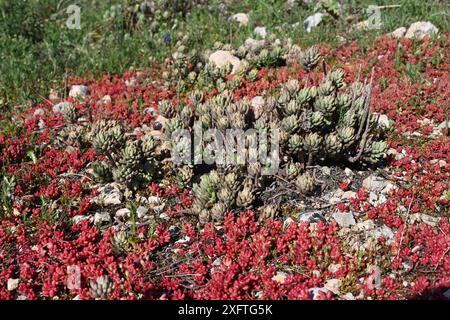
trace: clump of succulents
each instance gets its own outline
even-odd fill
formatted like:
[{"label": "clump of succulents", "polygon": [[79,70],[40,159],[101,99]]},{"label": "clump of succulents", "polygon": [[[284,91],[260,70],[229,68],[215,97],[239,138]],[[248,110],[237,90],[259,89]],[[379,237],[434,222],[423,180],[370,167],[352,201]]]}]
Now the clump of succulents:
[{"label": "clump of succulents", "polygon": [[138,140],[125,137],[124,127],[120,122],[113,120],[100,120],[92,126],[89,136],[94,150],[98,155],[102,155],[105,159],[93,163],[93,170],[97,179],[101,181],[106,181],[113,180],[128,186],[135,186],[140,184],[141,182],[148,181],[157,175],[158,166],[154,155],[156,144],[153,138],[150,134],[145,134]]},{"label": "clump of succulents", "polygon": [[[357,162],[376,163],[385,157],[387,146],[383,139],[383,132],[375,129],[369,108],[371,89],[371,84],[357,82],[346,86],[344,80],[344,71],[337,69],[328,72],[320,83],[309,84],[313,80],[308,76],[307,81],[289,80],[276,91],[265,97],[265,104],[257,110],[252,107],[250,101],[244,98],[236,102],[231,90],[225,90],[204,102],[204,95],[199,91],[194,91],[190,94],[187,105],[181,105],[176,108],[167,101],[161,102],[160,111],[169,118],[163,127],[164,136],[168,139],[178,129],[185,129],[193,135],[196,130],[218,129],[225,143],[235,141],[227,135],[230,129],[241,130],[254,129],[268,133],[269,140],[278,132],[280,169],[276,175],[265,175],[263,171],[275,163],[245,162],[235,162],[231,165],[226,161],[208,165],[212,172],[207,170],[193,186],[194,200],[192,210],[198,216],[201,223],[212,221],[221,223],[225,213],[235,209],[256,208],[258,195],[279,176],[300,194],[307,195],[314,193],[316,185],[314,177],[306,170],[307,166],[326,161],[353,163]],[[313,47],[299,54],[299,63],[308,73],[313,71],[321,60],[319,51]],[[204,173],[205,165],[199,165],[195,161],[198,154],[194,153],[183,170],[189,169],[188,174],[180,173],[186,184],[190,177],[194,177],[197,168],[201,166]],[[273,206],[260,209],[262,218],[273,216]],[[252,137],[246,137],[245,144],[249,156],[251,153]],[[211,147],[211,141],[203,138],[201,151]],[[238,160],[241,154],[232,152],[232,160]],[[230,155],[229,149],[223,157],[215,157],[223,160]],[[173,152],[177,148],[176,144],[170,146]]]},{"label": "clump of succulents", "polygon": [[217,42],[213,46],[212,50],[223,50],[228,51],[241,60],[239,68],[230,80],[228,78],[232,70],[232,66],[227,64],[220,68],[209,62],[209,56],[214,51],[208,50],[203,55],[199,55],[195,50],[188,51],[186,44],[188,40],[188,36],[179,36],[180,40],[175,43],[172,56],[166,60],[167,70],[163,73],[163,77],[166,81],[165,85],[168,87],[175,87],[180,93],[192,88],[202,89],[207,91],[215,89],[221,92],[238,88],[241,84],[244,78],[251,81],[255,81],[259,70],[264,67],[272,67],[285,65],[290,46],[289,43],[284,43],[279,40],[274,39],[272,35],[269,35],[262,45],[255,48],[247,48],[244,44],[235,50],[231,45]]}]

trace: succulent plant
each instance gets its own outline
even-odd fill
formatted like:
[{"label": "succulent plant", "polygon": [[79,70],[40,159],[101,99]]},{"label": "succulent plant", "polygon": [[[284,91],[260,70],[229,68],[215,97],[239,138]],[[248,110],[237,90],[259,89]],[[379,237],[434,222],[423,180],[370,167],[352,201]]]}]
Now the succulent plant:
[{"label": "succulent plant", "polygon": [[354,142],[355,136],[355,130],[353,127],[349,126],[345,126],[345,127],[338,128],[337,133],[343,145],[346,146]]},{"label": "succulent plant", "polygon": [[236,201],[237,206],[241,207],[242,208],[249,208],[253,202],[254,200],[254,193],[252,180],[248,179],[244,182],[243,187],[243,189],[239,192],[238,193]]},{"label": "succulent plant", "polygon": [[335,87],[332,81],[331,80],[327,80],[323,82],[322,82],[318,88],[318,91],[319,95],[324,96],[329,96],[335,93]]},{"label": "succulent plant", "polygon": [[112,177],[111,172],[106,163],[102,161],[98,161],[93,163],[93,171],[96,179],[101,182],[105,182],[109,181]]},{"label": "succulent plant", "polygon": [[345,74],[343,70],[341,69],[337,69],[332,71],[327,75],[328,81],[330,81],[333,86],[339,89],[343,87],[344,85],[344,80]]},{"label": "succulent plant", "polygon": [[277,214],[278,208],[276,205],[271,204],[267,204],[260,209],[260,215],[259,220],[262,221],[275,218],[276,214]]},{"label": "succulent plant", "polygon": [[283,119],[281,123],[281,128],[287,132],[287,133],[292,134],[296,133],[300,127],[300,123],[299,119],[296,115],[292,115],[284,118]]},{"label": "succulent plant", "polygon": [[302,149],[303,145],[303,139],[300,135],[296,134],[294,134],[289,138],[288,145],[289,151],[291,154],[295,154],[299,153]]},{"label": "succulent plant", "polygon": [[315,133],[309,133],[309,134],[305,136],[304,141],[305,148],[310,151],[318,151],[320,147],[323,140],[323,139],[318,133],[314,132]]},{"label": "succulent plant", "polygon": [[286,178],[291,179],[293,179],[297,177],[301,172],[301,167],[300,163],[297,163],[291,162],[287,164],[285,170],[286,174]]},{"label": "succulent plant", "polygon": [[369,157],[368,157],[370,162],[374,163],[378,162],[384,158],[386,157],[387,145],[388,144],[384,141],[374,141],[371,146]]},{"label": "succulent plant", "polygon": [[299,56],[301,66],[308,72],[312,70],[316,67],[319,62],[321,57],[320,54],[319,50],[315,47],[311,47],[305,51],[301,52],[300,57]]},{"label": "succulent plant", "polygon": [[336,110],[336,106],[335,99],[333,96],[319,96],[315,101],[315,105],[314,103],[315,109],[316,111],[320,111],[321,112],[325,115],[330,115]]},{"label": "succulent plant", "polygon": [[311,123],[313,127],[317,128],[321,128],[325,123],[325,119],[324,114],[320,111],[316,111],[312,113],[311,118]]},{"label": "succulent plant", "polygon": [[113,236],[111,240],[111,244],[114,252],[116,254],[120,254],[127,251],[128,249],[130,244],[129,244],[127,232],[123,231],[117,231]]},{"label": "succulent plant", "polygon": [[89,291],[92,298],[97,299],[105,299],[109,296],[108,295],[112,293],[113,288],[113,284],[110,280],[109,277],[104,275],[104,276],[97,277],[95,281],[90,281],[90,289]]},{"label": "succulent plant", "polygon": [[299,175],[295,181],[295,184],[301,193],[308,194],[309,194],[314,191],[315,182],[313,177],[307,172],[305,174]]},{"label": "succulent plant", "polygon": [[324,142],[326,150],[332,154],[333,155],[338,154],[342,149],[342,142],[339,138],[337,134],[333,133],[331,133],[325,136]]}]

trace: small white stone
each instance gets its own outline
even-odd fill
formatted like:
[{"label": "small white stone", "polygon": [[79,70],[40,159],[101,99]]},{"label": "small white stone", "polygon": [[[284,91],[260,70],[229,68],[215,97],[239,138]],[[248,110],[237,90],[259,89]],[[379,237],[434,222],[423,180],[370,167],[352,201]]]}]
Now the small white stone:
[{"label": "small white stone", "polygon": [[373,113],[374,118],[376,119],[376,123],[378,128],[383,128],[388,129],[391,127],[392,123],[387,116],[388,115],[383,114]]},{"label": "small white stone", "polygon": [[264,39],[266,37],[267,33],[266,27],[257,27],[254,29],[254,33],[258,35]]},{"label": "small white stone", "polygon": [[33,115],[36,117],[37,116],[43,116],[45,113],[44,109],[40,108],[38,108],[34,111]]},{"label": "small white stone", "polygon": [[111,183],[103,186],[104,187],[99,188],[99,195],[96,200],[96,201],[103,202],[104,205],[114,205],[121,204],[123,196],[118,187],[115,183]]},{"label": "small white stone", "polygon": [[439,219],[440,218],[431,216],[424,214],[420,214],[420,219],[421,217],[422,222],[430,226],[435,227],[439,224]]},{"label": "small white stone", "polygon": [[440,123],[437,127],[438,130],[442,130],[448,128],[450,128],[450,122],[449,122],[446,120],[444,120],[444,121]]},{"label": "small white stone", "polygon": [[312,273],[314,275],[317,277],[320,277],[321,276],[321,272],[318,270],[313,270]]},{"label": "small white stone", "polygon": [[325,175],[330,176],[331,174],[331,169],[329,167],[325,166],[324,165],[321,169],[322,173]]},{"label": "small white stone", "polygon": [[366,190],[376,192],[381,192],[387,185],[387,181],[383,178],[372,175],[363,180],[363,184],[362,185]]},{"label": "small white stone", "polygon": [[353,198],[357,197],[356,196],[356,192],[352,191],[345,191],[342,195],[341,199],[346,200]]},{"label": "small white stone", "polygon": [[318,26],[322,20],[324,16],[324,14],[319,12],[320,13],[316,13],[313,15],[309,16],[304,20],[303,25],[305,30],[309,33],[311,32],[312,28],[314,28]]},{"label": "small white stone", "polygon": [[375,239],[377,239],[381,237],[385,238],[386,240],[390,240],[394,238],[394,233],[392,230],[392,229],[385,225],[382,226],[378,228],[372,233]]},{"label": "small white stone", "polygon": [[430,36],[438,33],[439,29],[430,22],[417,22],[412,24],[411,25],[404,36],[407,38],[415,38],[422,39],[426,36]]},{"label": "small white stone", "polygon": [[356,300],[356,299],[352,293],[351,292],[349,292],[347,293],[342,297],[346,300]]},{"label": "small white stone", "polygon": [[319,212],[306,212],[304,213],[300,213],[300,221],[303,222],[313,223],[317,223],[321,221],[325,221],[325,219],[321,213]]},{"label": "small white stone", "polygon": [[130,210],[127,208],[122,208],[118,210],[117,210],[115,215],[117,216],[115,217],[129,217],[130,215]]},{"label": "small white stone", "polygon": [[241,26],[246,26],[248,23],[249,22],[249,18],[247,14],[243,13],[238,13],[232,16],[232,18],[233,20],[238,22]]},{"label": "small white stone", "polygon": [[72,222],[75,224],[77,224],[81,222],[82,221],[87,220],[91,220],[93,219],[92,216],[77,215],[72,217]]},{"label": "small white stone", "polygon": [[155,196],[151,196],[149,197],[148,198],[148,203],[150,204],[159,205],[161,203],[161,199],[159,197]]},{"label": "small white stone", "polygon": [[240,59],[231,54],[231,52],[224,50],[217,50],[209,56],[209,61],[215,65],[216,67],[220,68],[224,67],[228,62],[232,65],[232,69],[231,73],[233,74],[234,73],[238,70],[241,63]]},{"label": "small white stone", "polygon": [[139,206],[137,209],[137,215],[140,220],[142,218],[147,214],[148,210],[148,209],[142,206]]},{"label": "small white stone", "polygon": [[87,96],[88,92],[88,87],[83,85],[73,85],[70,90],[69,92],[69,96],[75,98],[84,98]]},{"label": "small white stone", "polygon": [[338,295],[340,292],[340,288],[341,280],[339,279],[329,279],[325,281],[324,288]]},{"label": "small white stone", "polygon": [[94,223],[97,224],[108,223],[111,219],[110,214],[107,212],[96,212],[94,216]]},{"label": "small white stone", "polygon": [[272,278],[272,280],[280,284],[284,284],[287,277],[287,273],[278,271]]},{"label": "small white stone", "polygon": [[263,97],[261,96],[255,96],[251,101],[252,108],[253,107],[262,107],[264,105],[265,101]]},{"label": "small white stone", "polygon": [[348,227],[352,225],[356,224],[356,222],[352,213],[350,212],[342,212],[336,211],[333,213],[333,217],[337,224],[341,227]]},{"label": "small white stone", "polygon": [[347,177],[353,176],[354,174],[352,170],[348,168],[346,168],[345,167],[344,172]]},{"label": "small white stone", "polygon": [[7,289],[8,291],[12,291],[18,288],[18,287],[20,280],[21,279],[15,279],[9,278],[7,282]]},{"label": "small white stone", "polygon": [[444,167],[448,164],[447,163],[445,160],[439,160],[438,163],[439,163],[439,167],[443,168]]},{"label": "small white stone", "polygon": [[252,52],[257,50],[265,45],[265,40],[258,40],[251,38],[245,39],[244,46],[247,50]]},{"label": "small white stone", "polygon": [[400,27],[398,28],[389,34],[390,36],[394,38],[399,39],[403,37],[407,31],[408,30],[404,27]]}]

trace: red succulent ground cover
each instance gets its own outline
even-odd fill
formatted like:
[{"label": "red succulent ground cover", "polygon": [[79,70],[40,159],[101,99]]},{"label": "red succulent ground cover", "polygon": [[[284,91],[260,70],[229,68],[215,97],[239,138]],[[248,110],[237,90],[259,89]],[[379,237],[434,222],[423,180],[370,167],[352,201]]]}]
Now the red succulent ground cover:
[{"label": "red succulent ground cover", "polygon": [[[14,214],[0,221],[0,299],[90,299],[89,283],[106,274],[114,285],[108,299],[333,299],[339,297],[330,290],[319,290],[332,279],[340,279],[340,291],[361,299],[439,298],[450,286],[450,244],[449,199],[444,196],[450,188],[450,138],[443,132],[436,133],[434,128],[448,117],[450,89],[450,37],[443,36],[437,41],[426,40],[419,42],[382,37],[363,54],[356,43],[332,51],[325,48],[327,60],[334,60],[347,72],[348,81],[369,74],[373,66],[375,73],[372,106],[374,111],[386,114],[395,124],[388,142],[402,157],[390,156],[383,171],[398,183],[398,188],[391,191],[386,202],[375,207],[368,202],[368,192],[362,187],[348,203],[337,204],[340,211],[354,210],[366,219],[385,224],[394,231],[393,242],[379,236],[374,247],[362,256],[351,247],[335,222],[314,224],[275,220],[259,223],[253,212],[229,213],[222,229],[208,225],[200,230],[184,213],[191,203],[189,191],[173,185],[163,187],[151,183],[147,193],[167,199],[174,205],[166,212],[170,219],[155,226],[139,226],[129,250],[118,254],[111,245],[114,228],[102,229],[87,220],[72,224],[66,219],[53,222],[42,199],[51,200],[70,217],[89,214],[95,190],[88,188],[89,177],[81,171],[97,157],[91,149],[59,148],[54,145],[56,129],[64,124],[62,116],[52,112],[52,102],[47,102],[14,116],[15,125],[11,131],[0,135],[0,165],[6,175],[15,177]],[[141,73],[131,72],[121,77],[113,76],[89,83],[90,93],[88,100],[82,103],[72,100],[80,114],[90,121],[106,118],[120,119],[132,128],[152,123],[153,118],[142,111],[148,107],[156,108],[161,99],[176,99],[174,93],[163,88],[157,77],[150,76],[150,71]],[[304,78],[304,74],[297,68],[261,69],[257,81],[245,83],[235,91],[236,98],[252,97],[274,88],[290,77]],[[70,266],[77,266],[81,273],[81,287],[68,286]],[[413,220],[417,212],[438,218],[434,224]],[[26,153],[41,145],[38,158],[32,161]],[[9,279],[19,279],[18,286],[11,290],[7,285]],[[107,94],[113,102],[98,102]],[[340,189],[350,188],[344,181]],[[43,122],[45,126],[42,131],[37,129]],[[137,82],[129,86],[131,78]]]}]

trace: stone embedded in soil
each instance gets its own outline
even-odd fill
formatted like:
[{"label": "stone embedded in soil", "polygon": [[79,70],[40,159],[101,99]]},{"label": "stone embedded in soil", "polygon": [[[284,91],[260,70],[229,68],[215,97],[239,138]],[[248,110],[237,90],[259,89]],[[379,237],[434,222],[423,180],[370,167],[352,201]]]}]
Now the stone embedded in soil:
[{"label": "stone embedded in soil", "polygon": [[329,279],[325,281],[324,288],[332,292],[337,295],[341,294],[340,293],[340,289],[341,281],[340,279]]},{"label": "stone embedded in soil", "polygon": [[233,14],[232,19],[235,21],[239,23],[239,25],[244,26],[246,26],[248,24],[249,20],[249,18],[247,14],[243,13],[238,13],[234,15]]},{"label": "stone embedded in soil", "polygon": [[258,35],[264,39],[266,37],[267,33],[266,27],[260,26],[262,27],[255,27],[254,32],[254,33]]},{"label": "stone embedded in soil", "polygon": [[373,113],[373,115],[376,120],[376,124],[378,128],[385,128],[387,129],[391,127],[392,123],[388,116],[384,114]]},{"label": "stone embedded in soil", "polygon": [[92,216],[77,215],[72,217],[72,222],[75,224],[77,224],[85,220],[89,220],[89,221],[93,220]]},{"label": "stone embedded in soil", "polygon": [[118,210],[117,210],[115,214],[115,216],[119,218],[126,217],[130,216],[130,210],[127,208],[122,208]]},{"label": "stone embedded in soil", "polygon": [[257,50],[265,45],[265,40],[258,40],[251,38],[245,39],[244,46],[247,50],[252,52]]},{"label": "stone embedded in soil", "polygon": [[109,213],[107,212],[96,212],[94,216],[94,223],[97,224],[101,224],[110,222],[111,218]]},{"label": "stone embedded in soil", "polygon": [[322,20],[325,15],[324,14],[319,12],[320,13],[316,13],[313,15],[309,16],[304,20],[303,24],[304,28],[308,33],[311,32],[312,28],[314,28],[318,26]]},{"label": "stone embedded in soil", "polygon": [[356,192],[352,191],[346,191],[342,194],[341,198],[344,200],[348,200],[352,198],[355,198],[356,196]]},{"label": "stone embedded in soil", "polygon": [[343,299],[348,300],[356,300],[356,299],[352,293],[350,292],[347,293],[343,296],[342,297]]},{"label": "stone embedded in soil", "polygon": [[288,274],[284,272],[278,271],[272,278],[272,280],[280,284],[284,284],[286,279],[288,275]]},{"label": "stone embedded in soil", "polygon": [[356,222],[352,213],[350,212],[343,212],[335,211],[333,214],[333,218],[340,227],[349,227],[355,224],[356,224]]},{"label": "stone embedded in soil", "polygon": [[300,217],[300,221],[303,222],[314,223],[318,223],[321,221],[326,221],[326,220],[320,211],[316,211],[312,212],[309,212],[299,213]]},{"label": "stone embedded in soil", "polygon": [[9,278],[7,282],[7,290],[9,291],[13,291],[17,289],[19,285],[20,279],[17,279]]},{"label": "stone embedded in soil", "polygon": [[110,183],[103,186],[98,189],[99,194],[94,201],[102,203],[105,205],[114,205],[121,204],[122,202],[122,198],[123,196],[118,187],[116,183]]},{"label": "stone embedded in soil", "polygon": [[69,96],[75,98],[84,98],[87,96],[88,92],[88,87],[83,85],[73,85],[70,90],[69,92]]},{"label": "stone embedded in soil", "polygon": [[387,240],[392,240],[394,237],[394,233],[392,230],[392,229],[385,225],[382,226],[374,230],[371,234],[375,239],[380,239],[378,238],[382,237]]},{"label": "stone embedded in soil", "polygon": [[407,31],[406,27],[399,27],[389,34],[390,36],[394,38],[399,39],[403,37]]},{"label": "stone embedded in soil", "polygon": [[434,217],[426,214],[421,213],[417,213],[411,215],[413,221],[423,222],[424,223],[432,227],[437,227],[439,223],[439,219],[438,217]]},{"label": "stone embedded in soil", "polygon": [[397,188],[394,184],[384,178],[373,175],[371,175],[364,179],[362,185],[366,190],[370,192],[370,191],[378,193],[381,192],[386,194],[387,193],[392,190]]},{"label": "stone embedded in soil", "polygon": [[422,39],[426,36],[430,36],[438,33],[439,29],[434,25],[430,22],[418,22],[411,24],[405,35],[406,38],[415,38]]},{"label": "stone embedded in soil", "polygon": [[362,186],[367,190],[370,191],[380,192],[386,187],[387,183],[387,181],[385,179],[377,177],[377,176],[372,175],[363,180]]},{"label": "stone embedded in soil", "polygon": [[376,206],[386,202],[387,200],[386,196],[382,193],[369,192],[369,203],[374,206]]},{"label": "stone embedded in soil", "polygon": [[233,55],[232,55],[230,51],[222,50],[218,50],[214,52],[209,56],[209,61],[215,65],[216,67],[220,68],[224,67],[228,62],[232,65],[232,69],[231,73],[234,74],[238,69],[241,63],[240,59]]},{"label": "stone embedded in soil", "polygon": [[145,217],[146,213],[147,215],[148,209],[142,206],[139,206],[137,209],[137,215],[139,219],[140,217],[140,219],[144,217]]}]

